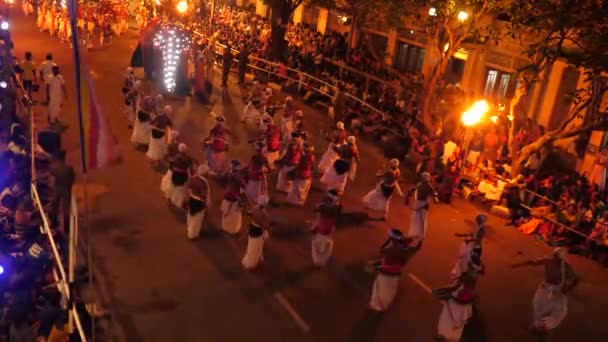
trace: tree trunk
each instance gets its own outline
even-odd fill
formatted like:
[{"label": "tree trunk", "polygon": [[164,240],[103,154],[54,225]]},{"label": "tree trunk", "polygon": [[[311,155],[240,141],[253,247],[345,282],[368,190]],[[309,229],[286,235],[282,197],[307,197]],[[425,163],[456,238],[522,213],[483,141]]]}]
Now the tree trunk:
[{"label": "tree trunk", "polygon": [[508,147],[510,155],[512,156],[516,153],[515,148],[515,135],[520,126],[519,124],[521,121],[515,110],[521,101],[523,97],[527,94],[527,90],[529,85],[524,79],[520,79],[520,85],[511,101],[509,109],[509,114],[513,119],[510,123],[508,141]]},{"label": "tree trunk", "polygon": [[288,23],[292,13],[291,9],[286,0],[275,1],[271,13],[271,56],[276,59],[280,59],[283,58],[286,51],[286,45],[285,36]]},{"label": "tree trunk", "polygon": [[440,79],[444,74],[450,58],[441,58],[438,62],[432,69],[431,74],[425,80],[423,90],[422,117],[422,121],[430,136],[435,137],[436,136],[437,124],[433,122],[431,112],[432,114],[432,104],[436,94],[436,86]]},{"label": "tree trunk", "polygon": [[520,173],[522,168],[524,164],[527,160],[532,154],[541,150],[544,146],[552,141],[556,135],[557,131],[553,131],[545,134],[535,141],[525,146],[521,149],[517,155],[517,157],[513,159],[511,174],[511,177],[516,177]]}]

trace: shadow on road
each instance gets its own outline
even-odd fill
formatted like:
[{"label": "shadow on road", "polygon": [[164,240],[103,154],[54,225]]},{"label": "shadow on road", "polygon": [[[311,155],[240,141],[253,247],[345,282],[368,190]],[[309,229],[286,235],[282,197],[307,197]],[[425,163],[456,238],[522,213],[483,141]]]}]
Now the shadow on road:
[{"label": "shadow on road", "polygon": [[367,310],[363,318],[356,323],[351,332],[351,335],[347,338],[346,342],[361,342],[374,341],[377,334],[378,329],[382,319],[382,314],[377,313],[371,310]]}]

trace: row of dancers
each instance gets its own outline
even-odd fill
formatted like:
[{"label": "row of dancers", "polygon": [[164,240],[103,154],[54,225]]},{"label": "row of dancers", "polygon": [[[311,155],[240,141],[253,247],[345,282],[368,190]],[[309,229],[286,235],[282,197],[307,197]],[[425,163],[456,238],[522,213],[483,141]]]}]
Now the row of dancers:
[{"label": "row of dancers", "polygon": [[[144,97],[135,116],[132,139],[135,144],[147,146],[147,157],[154,163],[169,162],[169,168],[161,180],[160,190],[166,200],[173,206],[184,209],[186,216],[186,238],[197,239],[203,227],[205,215],[211,204],[211,188],[207,177],[220,177],[226,181],[221,206],[221,229],[229,234],[240,234],[243,222],[243,213],[267,217],[265,209],[271,199],[268,178],[271,172],[277,172],[276,190],[287,193],[287,202],[296,206],[305,205],[315,172],[321,174],[320,182],[328,189],[314,210],[317,216],[311,228],[311,260],[316,267],[324,267],[331,261],[334,245],[333,235],[343,209],[340,199],[344,194],[347,182],[355,180],[359,156],[355,137],[347,136],[342,122],[338,122],[328,137],[330,143],[319,163],[315,163],[314,148],[304,127],[302,112],[295,109],[292,98],[286,98],[281,107],[283,113],[279,126],[260,104],[266,101],[250,101],[263,115],[242,115],[245,123],[255,119],[261,130],[259,137],[250,141],[255,148],[248,164],[228,159],[230,130],[223,115],[214,114],[215,124],[202,144],[205,162],[199,164],[190,156],[187,146],[180,141],[178,132],[172,129],[171,106],[161,106],[162,98]],[[396,296],[402,271],[411,253],[421,246],[426,230],[426,215],[436,196],[429,173],[423,173],[420,182],[409,192],[413,197],[413,203],[406,202],[411,209],[410,228],[407,234],[396,228],[390,229],[388,239],[380,248],[380,258],[369,263],[376,275],[371,292],[370,309],[381,312],[387,310]],[[485,272],[480,253],[488,216],[479,214],[475,220],[478,229],[472,234],[464,236],[464,241],[446,287],[433,291],[443,306],[439,319],[436,339],[459,342],[465,326],[472,316],[477,279]],[[540,285],[534,298],[534,329],[544,331],[554,328],[564,319],[567,302],[565,291],[566,273],[571,274],[561,251],[556,251],[553,257],[529,263],[547,265],[559,264],[559,276],[551,275]],[[377,174],[379,180],[374,188],[362,200],[365,207],[382,213],[381,219],[387,218],[390,199],[394,193],[405,196],[398,183],[400,176],[398,160],[392,159]],[[249,226],[247,247],[241,262],[246,270],[255,270],[263,260],[264,243],[268,236],[269,224],[258,224],[259,219],[254,219]]]}]

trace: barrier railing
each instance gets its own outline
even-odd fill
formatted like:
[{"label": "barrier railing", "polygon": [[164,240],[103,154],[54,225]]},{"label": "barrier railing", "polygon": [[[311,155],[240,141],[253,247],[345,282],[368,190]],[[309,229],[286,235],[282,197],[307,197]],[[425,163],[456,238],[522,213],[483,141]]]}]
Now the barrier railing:
[{"label": "barrier railing", "polygon": [[60,254],[60,250],[54,237],[49,223],[48,216],[40,198],[36,185],[36,175],[35,164],[36,146],[34,118],[34,113],[32,109],[32,103],[25,90],[21,81],[17,75],[13,73],[12,81],[14,88],[22,93],[24,97],[18,96],[17,106],[23,115],[26,115],[29,122],[30,138],[30,159],[31,175],[32,179],[31,183],[31,196],[35,205],[39,210],[42,221],[40,228],[41,233],[46,235],[52,252],[54,263],[53,275],[58,290],[62,295],[64,308],[68,310],[68,330],[71,334],[74,328],[77,330],[81,341],[86,342],[87,338],[83,328],[81,319],[74,303],[70,287],[74,280],[74,275],[76,260],[76,241],[78,226],[78,215],[76,203],[73,199],[70,205],[70,228],[68,246],[68,266],[69,272],[67,275],[64,266],[64,261]]}]

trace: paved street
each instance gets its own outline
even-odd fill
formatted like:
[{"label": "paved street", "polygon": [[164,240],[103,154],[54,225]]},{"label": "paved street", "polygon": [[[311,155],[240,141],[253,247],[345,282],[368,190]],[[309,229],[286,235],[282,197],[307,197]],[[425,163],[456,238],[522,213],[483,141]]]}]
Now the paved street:
[{"label": "paved street", "polygon": [[[368,221],[359,199],[376,184],[374,175],[383,157],[374,146],[359,138],[362,158],[356,182],[347,185],[344,204],[347,215],[336,231],[334,259],[326,269],[314,269],[310,258],[308,224],[313,217],[312,209],[323,192],[313,189],[306,208],[291,208],[284,205],[285,195],[272,194],[277,206],[270,209],[271,216],[278,222],[271,239],[266,243],[264,268],[254,274],[242,271],[240,261],[246,247],[246,236],[230,237],[218,232],[222,189],[216,181],[212,182],[213,204],[207,215],[202,239],[191,243],[185,239],[185,216],[171,211],[161,197],[159,189],[161,174],[152,169],[144,154],[135,150],[129,142],[130,132],[122,112],[121,81],[138,37],[133,29],[128,34],[115,40],[110,48],[85,53],[84,57],[94,73],[101,103],[122,148],[124,161],[121,165],[91,172],[88,179],[97,189],[90,222],[93,235],[94,262],[101,273],[102,298],[109,305],[121,330],[122,340],[131,342],[148,341],[431,341],[441,306],[428,290],[445,284],[461,241],[452,234],[470,231],[477,209],[469,203],[457,200],[451,205],[434,206],[430,213],[428,237],[422,249],[413,256],[405,268],[397,298],[392,308],[382,315],[373,314],[367,309],[373,277],[363,271],[365,262],[374,257],[390,226],[399,227],[407,231],[410,212],[399,199],[394,198],[388,222]],[[534,341],[527,328],[531,314],[531,300],[536,286],[544,276],[541,268],[511,268],[510,264],[550,254],[550,248],[504,225],[502,219],[492,218],[482,254],[488,273],[480,279],[477,315],[467,332],[465,341]],[[608,326],[604,322],[608,309],[608,271],[586,259],[569,256],[583,280],[570,299],[568,317],[550,337],[551,341],[602,341],[608,334]],[[201,159],[200,142],[213,123],[210,112],[224,113],[235,134],[231,147],[231,157],[248,160],[252,150],[246,141],[256,133],[238,123],[238,116],[244,105],[241,92],[233,78],[225,91],[216,86],[212,106],[203,105],[189,99],[172,99],[178,130],[194,154]],[[70,47],[36,29],[33,18],[15,12],[12,26],[16,52],[20,59],[26,49],[31,51],[39,62],[46,52],[53,52],[68,85],[69,98],[64,120],[71,124],[63,140],[73,166],[79,166],[73,63]],[[313,133],[330,127],[329,119],[310,108],[304,108],[307,128]],[[319,156],[326,146],[318,134],[313,139]],[[37,107],[38,123],[45,122],[44,107]]]}]

